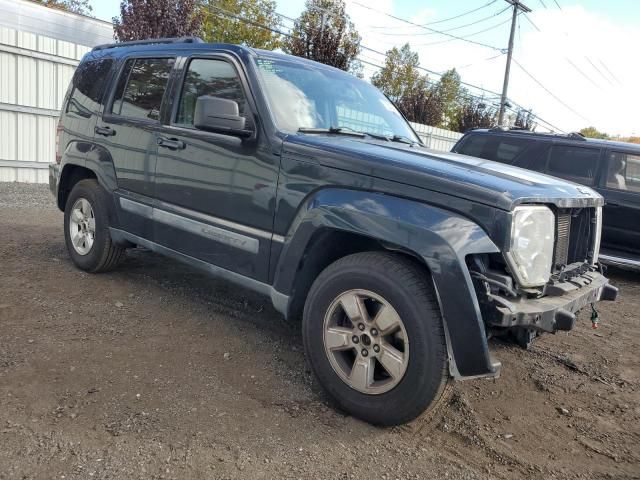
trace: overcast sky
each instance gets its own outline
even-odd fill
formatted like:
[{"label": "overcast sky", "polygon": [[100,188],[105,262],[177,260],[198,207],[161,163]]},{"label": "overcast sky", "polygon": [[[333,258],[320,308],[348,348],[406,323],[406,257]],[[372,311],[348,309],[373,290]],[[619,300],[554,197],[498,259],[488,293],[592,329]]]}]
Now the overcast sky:
[{"label": "overcast sky", "polygon": [[[640,41],[640,0],[522,0],[533,11],[527,15],[540,31],[520,15],[515,38],[514,58],[531,76],[527,75],[518,65],[513,64],[508,97],[564,131],[574,131],[586,126],[593,125],[609,134],[640,135],[640,95],[637,88],[640,77],[640,63],[637,58]],[[388,14],[422,25],[429,23],[428,28],[463,37],[499,49],[505,49],[508,43],[510,14],[505,0],[426,1],[422,0],[347,0],[348,12],[362,37],[362,44],[375,50],[384,51],[407,42],[419,53],[422,66],[430,70],[441,72],[454,67],[458,69],[463,81],[497,92],[501,92],[506,56],[498,50],[459,40],[393,19]],[[92,0],[95,17],[108,20],[119,13],[119,0]],[[296,18],[304,8],[304,0],[278,0],[278,12]],[[363,50],[363,60],[382,65],[384,57],[368,50]],[[455,19],[445,20],[476,8],[478,10]],[[367,67],[365,71],[367,78],[374,69]],[[437,75],[429,75],[432,80],[438,79]],[[486,29],[483,33],[471,35]]]}]

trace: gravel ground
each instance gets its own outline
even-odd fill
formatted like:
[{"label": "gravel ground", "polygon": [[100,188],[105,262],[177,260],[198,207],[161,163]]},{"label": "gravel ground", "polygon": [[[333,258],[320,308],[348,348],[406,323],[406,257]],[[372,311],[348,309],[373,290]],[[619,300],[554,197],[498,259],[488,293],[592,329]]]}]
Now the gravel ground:
[{"label": "gravel ground", "polygon": [[622,290],[618,303],[601,304],[601,329],[591,330],[588,312],[581,313],[578,326],[572,333],[542,336],[528,352],[507,344],[491,342],[493,353],[504,363],[501,379],[456,383],[450,402],[432,416],[402,427],[381,430],[335,411],[312,379],[302,355],[299,323],[284,321],[262,297],[207,277],[172,261],[141,250],[131,250],[126,263],[110,274],[88,275],[73,267],[64,249],[61,212],[56,209],[46,186],[0,183],[0,479],[62,478],[71,479],[321,478],[446,479],[623,479],[640,478],[640,325],[640,275],[611,269],[610,278]]}]

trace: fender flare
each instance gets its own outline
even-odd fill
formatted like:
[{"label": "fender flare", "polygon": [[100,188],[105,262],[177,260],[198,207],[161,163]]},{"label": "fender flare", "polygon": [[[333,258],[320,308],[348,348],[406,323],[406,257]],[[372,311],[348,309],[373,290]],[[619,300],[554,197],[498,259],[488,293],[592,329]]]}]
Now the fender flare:
[{"label": "fender flare", "polygon": [[465,257],[470,254],[495,253],[500,251],[483,229],[466,217],[428,204],[379,193],[348,189],[326,188],[313,193],[301,206],[289,229],[275,272],[274,290],[290,296],[294,287],[297,268],[314,233],[324,227],[369,237],[409,252],[423,261],[430,271],[436,291],[444,324],[450,358],[450,369],[453,377],[498,376],[499,364],[492,361],[489,354],[485,328],[472,280],[466,265]]},{"label": "fender flare", "polygon": [[[78,167],[91,171],[95,176],[99,184],[110,193],[114,191],[117,187],[117,182],[113,160],[108,150],[101,146],[91,142],[81,141],[70,142],[63,154],[60,166],[60,172],[58,180],[56,200],[59,208],[64,211],[64,205],[62,201],[63,191],[60,187],[65,181],[66,177],[70,174],[69,170]],[[115,203],[110,205],[109,219],[112,225],[119,225],[119,221],[117,215],[117,210]]]}]

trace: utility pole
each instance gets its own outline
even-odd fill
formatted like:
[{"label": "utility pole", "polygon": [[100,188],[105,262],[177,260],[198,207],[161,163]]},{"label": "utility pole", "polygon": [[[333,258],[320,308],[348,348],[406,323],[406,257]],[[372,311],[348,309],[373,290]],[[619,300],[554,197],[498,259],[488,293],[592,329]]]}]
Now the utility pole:
[{"label": "utility pole", "polygon": [[527,7],[519,0],[504,0],[513,6],[513,11],[510,35],[509,40],[505,72],[498,119],[498,126],[502,125],[504,121],[505,111],[507,100],[507,94],[512,56],[517,17],[520,12],[521,11],[525,13],[531,12],[531,9]]}]

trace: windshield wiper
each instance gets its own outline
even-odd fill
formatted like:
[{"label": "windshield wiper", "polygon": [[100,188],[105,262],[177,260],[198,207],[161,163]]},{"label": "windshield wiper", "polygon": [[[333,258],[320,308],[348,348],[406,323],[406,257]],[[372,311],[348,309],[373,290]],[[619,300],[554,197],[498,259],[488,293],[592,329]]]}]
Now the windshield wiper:
[{"label": "windshield wiper", "polygon": [[305,133],[320,134],[324,133],[337,134],[349,135],[353,136],[364,137],[366,133],[356,131],[347,127],[340,127],[318,128],[312,128],[302,127],[298,129],[298,132]]},{"label": "windshield wiper", "polygon": [[350,135],[361,137],[367,136],[381,140],[403,143],[411,145],[418,144],[418,143],[405,136],[397,135],[388,136],[383,134],[355,130],[350,127],[343,126],[333,127],[334,126],[327,128],[314,128],[302,127],[298,129],[299,132],[304,133],[313,133],[320,134],[324,133]]},{"label": "windshield wiper", "polygon": [[417,144],[420,142],[417,142],[405,136],[398,135],[394,135],[390,138],[390,142],[391,141],[408,144],[411,145]]}]

